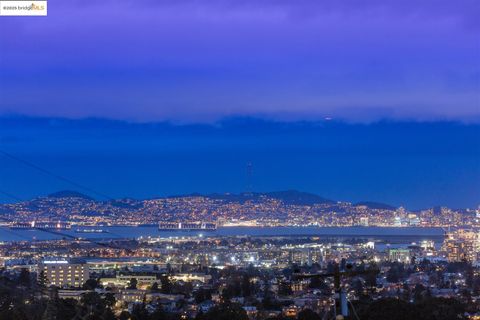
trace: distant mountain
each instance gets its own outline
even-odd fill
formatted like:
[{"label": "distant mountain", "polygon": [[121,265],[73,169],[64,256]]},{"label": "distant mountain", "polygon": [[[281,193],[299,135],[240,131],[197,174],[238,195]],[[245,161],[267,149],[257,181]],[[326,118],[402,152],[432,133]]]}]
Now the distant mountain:
[{"label": "distant mountain", "polygon": [[125,199],[119,199],[111,200],[107,201],[107,203],[115,207],[121,208],[132,209],[139,209],[142,207],[142,203],[139,201],[135,199],[127,198],[123,198]]},{"label": "distant mountain", "polygon": [[354,204],[354,206],[365,206],[371,209],[390,210],[396,210],[397,208],[393,206],[387,204],[376,202],[362,201],[364,202],[359,202]]},{"label": "distant mountain", "polygon": [[194,193],[189,194],[169,196],[168,198],[172,198],[193,197],[205,197],[211,199],[228,201],[229,202],[238,202],[243,203],[246,201],[255,201],[261,198],[263,194],[259,193],[242,193],[238,194],[230,193],[214,193],[208,194]]},{"label": "distant mountain", "polygon": [[[264,198],[271,198],[280,200],[289,205],[303,205],[326,204],[334,204],[336,201],[329,200],[315,194],[293,190],[282,191],[261,193],[256,192],[248,193],[238,193],[240,194],[226,193],[222,194],[218,193],[204,195],[196,193],[187,196],[201,196],[209,198],[227,201],[244,203],[246,201],[258,201]],[[177,195],[172,198],[183,197],[186,195]]]},{"label": "distant mountain", "polygon": [[52,198],[80,198],[88,200],[94,200],[94,199],[86,195],[76,191],[66,190],[62,190],[64,191],[59,191],[48,195],[47,197]]},{"label": "distant mountain", "polygon": [[[280,200],[287,205],[305,205],[310,206],[318,204],[328,204],[333,205],[337,202],[312,193],[297,191],[299,190],[286,190],[284,191],[269,192],[233,193],[223,193],[203,194],[199,193],[185,194],[170,196],[167,198],[198,197],[203,197],[231,202],[236,202],[243,203],[247,201],[261,201],[267,198]],[[107,201],[110,205],[121,208],[140,208],[142,205],[140,200],[126,198],[122,199],[116,199]],[[95,199],[76,191],[64,190],[48,195],[51,198],[78,198],[95,201]],[[367,201],[364,201],[353,204],[355,206],[366,206],[371,209],[396,210],[396,207],[383,203]]]},{"label": "distant mountain", "polygon": [[325,204],[334,204],[336,201],[329,200],[315,194],[305,192],[301,192],[296,190],[288,190],[286,191],[282,191],[265,193],[266,196],[269,197],[281,200],[286,204],[293,205],[304,205]]}]

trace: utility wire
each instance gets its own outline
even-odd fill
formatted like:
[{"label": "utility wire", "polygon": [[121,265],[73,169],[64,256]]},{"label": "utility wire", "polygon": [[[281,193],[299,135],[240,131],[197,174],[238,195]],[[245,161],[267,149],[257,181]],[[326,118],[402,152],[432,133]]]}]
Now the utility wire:
[{"label": "utility wire", "polygon": [[[40,231],[57,235],[61,235],[67,237],[71,237],[75,238],[73,236],[50,230],[44,228],[36,227],[31,227],[34,229]],[[1,190],[0,189],[0,194],[2,194],[10,198],[18,201],[23,202],[24,200],[17,196],[5,191]],[[21,235],[10,230],[8,230],[8,226],[5,230],[6,231],[16,235],[20,237],[29,239],[28,237],[22,236]],[[2,216],[0,216],[0,220],[11,223],[15,222],[11,219],[6,218]]]},{"label": "utility wire", "polygon": [[29,237],[23,235],[17,232],[15,232],[11,230],[7,229],[9,228],[7,227],[2,228],[5,230],[2,230],[13,235],[19,238],[24,239],[28,241],[32,241],[33,240]]},{"label": "utility wire", "polygon": [[[64,237],[64,238],[68,238],[75,241],[84,241],[89,242],[95,244],[99,246],[112,248],[113,249],[125,249],[124,247],[112,245],[113,244],[97,241],[96,240],[89,238],[85,238],[79,237],[62,232],[33,226],[32,229],[51,234]],[[4,230],[17,236],[26,239],[30,241],[31,239],[20,234],[12,231],[8,229],[10,227],[6,226],[3,226]],[[13,220],[0,216],[0,220],[11,223],[14,222]],[[2,228],[1,225],[0,228]]]},{"label": "utility wire", "polygon": [[361,320],[360,319],[353,304],[350,300],[346,300],[350,303],[353,313],[355,316],[357,320]]},{"label": "utility wire", "polygon": [[21,158],[17,156],[3,150],[0,150],[0,154],[1,154],[10,159],[18,162],[24,164],[24,165],[37,170],[45,174],[67,183],[71,185],[84,190],[101,197],[109,200],[113,200],[113,198],[103,193],[97,191],[91,188],[76,182],[70,179],[52,172],[31,162]]},{"label": "utility wire", "polygon": [[[10,159],[21,163],[27,166],[37,170],[45,174],[67,183],[76,187],[87,191],[91,193],[110,200],[114,200],[113,198],[103,193],[97,191],[91,188],[78,183],[70,179],[60,175],[54,173],[31,162],[18,157],[10,153],[0,149],[0,154],[1,154]],[[125,248],[107,243],[93,240],[95,239],[77,237],[69,234],[53,230],[37,227],[33,227],[33,229],[44,232],[78,241],[85,241],[90,242],[99,246],[108,247],[115,249],[125,249]],[[24,201],[24,200],[6,191],[0,190],[0,194],[2,194],[10,198],[20,202]],[[0,220],[1,220],[11,223],[15,221],[0,216]],[[7,231],[13,234],[13,231],[9,230]],[[27,238],[18,234],[17,235],[21,237]],[[121,236],[114,234],[112,233],[112,235]]]},{"label": "utility wire", "polygon": [[0,189],[0,194],[2,194],[7,197],[20,202],[24,201],[24,200],[12,194],[7,192]]}]

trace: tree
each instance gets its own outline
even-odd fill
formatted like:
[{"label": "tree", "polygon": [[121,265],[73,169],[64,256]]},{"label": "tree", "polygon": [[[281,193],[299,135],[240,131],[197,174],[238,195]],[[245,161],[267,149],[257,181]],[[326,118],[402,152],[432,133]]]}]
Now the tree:
[{"label": "tree", "polygon": [[77,312],[78,303],[76,300],[72,299],[59,299],[58,298],[57,303],[58,312],[56,320],[69,320],[74,319]]},{"label": "tree", "polygon": [[187,296],[189,296],[191,293],[193,289],[193,286],[191,282],[184,282],[180,281],[172,284],[171,291],[170,293],[177,294],[181,294]]},{"label": "tree", "polygon": [[85,290],[93,290],[97,288],[98,286],[98,281],[96,279],[90,278],[92,279],[88,279],[83,285],[82,288]]},{"label": "tree", "polygon": [[413,292],[414,298],[416,302],[422,300],[424,294],[426,289],[423,285],[419,284],[417,284],[414,289]]},{"label": "tree", "polygon": [[48,282],[48,280],[44,271],[45,270],[41,270],[38,276],[38,278],[37,283],[39,287],[44,288],[47,286]]},{"label": "tree", "polygon": [[471,281],[473,282],[472,286],[473,292],[475,295],[479,295],[480,293],[480,276],[475,276],[473,280]]},{"label": "tree", "polygon": [[359,279],[357,279],[352,283],[352,287],[355,292],[356,295],[359,296],[363,295],[364,291],[364,286],[363,282]]},{"label": "tree", "polygon": [[195,292],[195,299],[196,303],[200,303],[206,300],[211,300],[212,298],[210,290],[208,290],[201,288]]},{"label": "tree", "polygon": [[410,301],[411,297],[411,294],[410,289],[408,285],[409,284],[404,283],[403,286],[402,299],[406,301]]},{"label": "tree", "polygon": [[381,299],[373,302],[363,309],[357,308],[357,311],[360,319],[379,320],[389,319],[390,320],[409,320],[414,319],[419,320],[415,313],[412,307],[409,303],[402,300],[396,299]]},{"label": "tree", "polygon": [[331,273],[335,272],[335,268],[337,264],[333,262],[329,261],[327,265],[327,273]]},{"label": "tree", "polygon": [[49,299],[47,303],[47,305],[44,312],[42,316],[42,320],[48,320],[57,319],[58,309],[57,300]]},{"label": "tree", "polygon": [[241,286],[242,294],[244,297],[247,297],[251,295],[252,293],[252,287],[250,281],[250,279],[248,275],[244,275],[242,278],[242,282]]},{"label": "tree", "polygon": [[131,278],[128,286],[127,289],[137,289],[137,286],[138,282],[136,278]]},{"label": "tree", "polygon": [[374,263],[372,263],[367,270],[368,271],[369,271],[364,277],[365,281],[365,285],[370,288],[373,288],[377,286],[377,276],[375,272],[374,271],[378,268],[376,264]]},{"label": "tree", "polygon": [[110,308],[111,308],[115,305],[116,301],[115,295],[114,294],[109,292],[105,294],[104,299],[105,305]]},{"label": "tree", "polygon": [[222,293],[222,297],[227,300],[231,299],[233,297],[241,296],[243,292],[242,288],[242,284],[244,284],[241,278],[233,274],[232,273],[226,286],[223,290]]},{"label": "tree", "polygon": [[130,313],[127,311],[122,311],[119,316],[119,320],[129,320],[130,318]]},{"label": "tree", "polygon": [[102,320],[116,320],[116,318],[114,313],[111,308],[106,308],[103,314],[102,315]]},{"label": "tree", "polygon": [[161,282],[161,292],[165,294],[170,294],[172,291],[172,285],[171,281],[169,277],[165,275],[164,275],[160,278]]},{"label": "tree", "polygon": [[150,316],[150,320],[168,320],[169,318],[167,314],[163,311],[161,307],[158,307]]},{"label": "tree", "polygon": [[271,289],[270,283],[267,280],[266,282],[263,289],[263,294],[262,305],[263,309],[273,309],[277,306],[274,300],[274,294]]},{"label": "tree", "polygon": [[423,300],[415,306],[416,319],[425,320],[438,320],[461,319],[467,319],[464,315],[466,311],[466,305],[455,299],[451,298],[428,298]]},{"label": "tree", "polygon": [[309,284],[309,288],[315,289],[319,289],[323,291],[330,291],[330,289],[328,285],[326,284],[324,280],[319,277],[312,277],[310,280]]},{"label": "tree", "polygon": [[319,315],[310,309],[305,309],[298,313],[297,320],[321,320],[321,319],[320,315]]},{"label": "tree", "polygon": [[240,305],[233,303],[227,302],[214,307],[210,309],[207,313],[203,314],[199,314],[196,318],[196,320],[249,320],[246,312]]},{"label": "tree", "polygon": [[344,258],[342,258],[340,264],[340,270],[345,270],[346,268],[346,259]]},{"label": "tree", "polygon": [[393,283],[397,283],[403,278],[405,269],[403,264],[396,262],[392,264],[388,272],[387,271],[387,276],[386,278],[388,282]]},{"label": "tree", "polygon": [[159,286],[157,282],[154,282],[151,287],[150,290],[153,292],[159,292],[160,290],[159,291]]},{"label": "tree", "polygon": [[91,315],[95,315],[100,316],[104,311],[106,307],[105,302],[97,292],[91,291],[93,292],[88,292],[82,295],[81,302],[83,306],[87,309],[87,313]]},{"label": "tree", "polygon": [[278,290],[278,294],[283,296],[287,296],[293,294],[293,292],[290,285],[289,284],[285,282],[281,282],[279,285]]},{"label": "tree", "polygon": [[131,318],[134,320],[147,320],[149,317],[148,311],[145,308],[145,303],[137,303],[133,305],[133,306],[131,314]]},{"label": "tree", "polygon": [[24,285],[22,286],[30,287],[31,281],[30,273],[27,268],[22,268],[19,276],[18,281],[19,285]]}]

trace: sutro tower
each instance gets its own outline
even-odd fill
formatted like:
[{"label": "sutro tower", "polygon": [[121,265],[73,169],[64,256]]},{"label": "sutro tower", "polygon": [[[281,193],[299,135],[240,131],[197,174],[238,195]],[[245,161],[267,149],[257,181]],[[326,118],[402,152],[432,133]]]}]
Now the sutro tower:
[{"label": "sutro tower", "polygon": [[252,179],[253,173],[253,166],[252,162],[248,161],[246,165],[246,192],[247,194],[251,194],[253,191]]}]

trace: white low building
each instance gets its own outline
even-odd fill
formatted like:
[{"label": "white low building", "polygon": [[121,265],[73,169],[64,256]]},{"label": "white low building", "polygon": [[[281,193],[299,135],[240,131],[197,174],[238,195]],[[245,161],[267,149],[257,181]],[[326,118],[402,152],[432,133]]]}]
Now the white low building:
[{"label": "white low building", "polygon": [[138,275],[132,274],[134,275],[118,275],[114,278],[103,278],[100,280],[101,284],[105,287],[116,287],[125,288],[130,285],[132,279],[135,279],[137,282],[137,288],[145,288],[151,286],[155,283],[160,284],[160,280],[154,275]]}]

